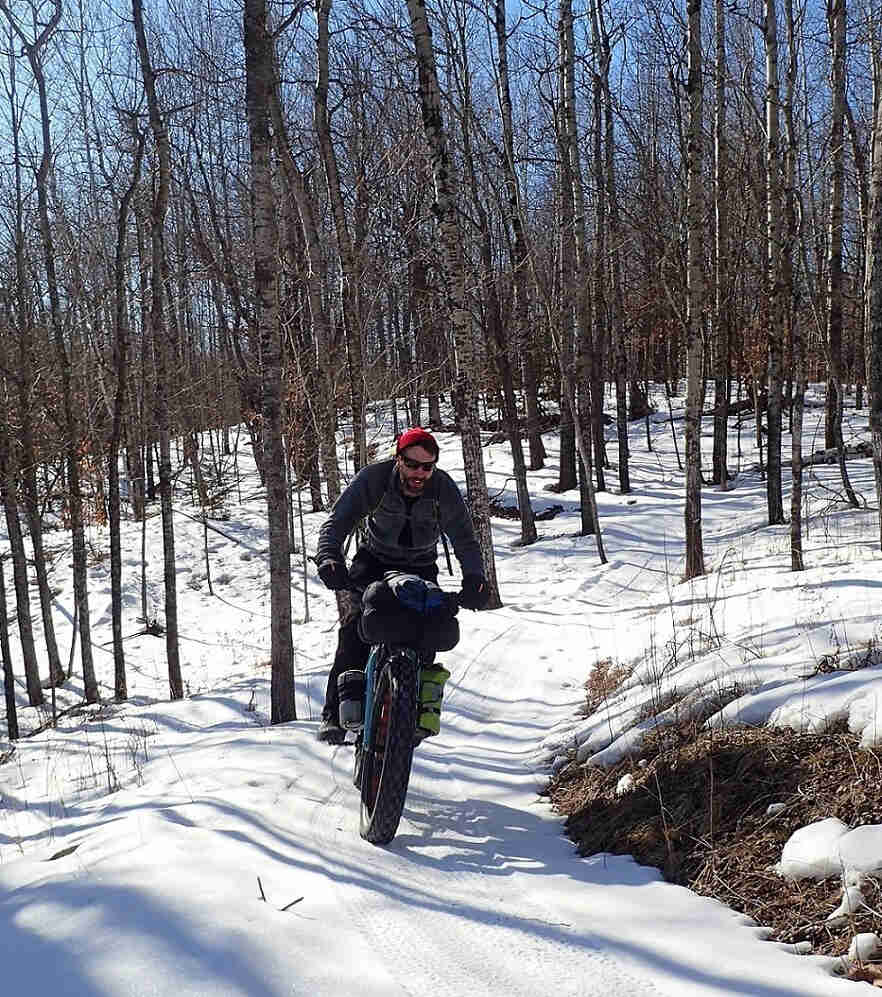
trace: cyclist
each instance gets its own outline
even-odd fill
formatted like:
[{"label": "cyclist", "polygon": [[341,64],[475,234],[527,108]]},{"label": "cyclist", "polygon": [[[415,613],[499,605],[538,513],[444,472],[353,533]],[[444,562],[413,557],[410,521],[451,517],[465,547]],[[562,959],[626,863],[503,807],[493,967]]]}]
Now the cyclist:
[{"label": "cyclist", "polygon": [[[490,595],[480,551],[463,497],[453,479],[437,466],[439,448],[434,436],[419,426],[404,431],[397,439],[395,457],[363,467],[339,497],[320,531],[316,558],[320,580],[331,591],[364,587],[381,579],[386,571],[406,571],[433,582],[437,580],[437,543],[443,532],[449,539],[462,571],[460,605],[473,610],[484,608]],[[357,632],[362,605],[357,597],[341,622],[336,653],[329,676],[318,740],[332,744],[342,744],[346,732],[339,726],[337,676],[347,669],[364,669],[369,651]],[[366,539],[355,553],[349,570],[342,549],[348,537],[361,521],[366,519]]]}]

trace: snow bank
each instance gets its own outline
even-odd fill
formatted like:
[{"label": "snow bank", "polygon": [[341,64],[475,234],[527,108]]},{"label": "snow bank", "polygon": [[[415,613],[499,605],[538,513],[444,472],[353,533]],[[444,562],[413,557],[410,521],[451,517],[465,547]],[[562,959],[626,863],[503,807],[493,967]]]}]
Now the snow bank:
[{"label": "snow bank", "polygon": [[841,875],[845,881],[852,881],[862,876],[882,872],[882,825],[865,825],[850,830],[846,824],[837,818],[831,817],[805,826],[794,832],[785,844],[780,861],[774,870],[787,879],[809,878],[819,880]]}]

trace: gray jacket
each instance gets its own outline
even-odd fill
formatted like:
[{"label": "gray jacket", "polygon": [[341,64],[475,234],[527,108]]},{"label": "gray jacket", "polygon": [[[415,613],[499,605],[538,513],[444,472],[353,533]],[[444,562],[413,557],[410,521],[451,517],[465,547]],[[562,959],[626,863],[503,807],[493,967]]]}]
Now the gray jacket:
[{"label": "gray jacket", "polygon": [[[401,492],[394,460],[385,460],[363,467],[336,501],[328,518],[320,529],[316,561],[319,565],[326,560],[343,561],[342,550],[347,538],[362,519],[367,518],[367,547],[379,560],[396,567],[433,564],[437,557],[437,544],[442,532],[449,538],[464,575],[484,575],[480,548],[475,538],[470,516],[458,487],[445,471],[436,469],[425,485],[423,494],[417,497],[409,509]],[[409,515],[412,546],[402,547],[398,541]]]}]

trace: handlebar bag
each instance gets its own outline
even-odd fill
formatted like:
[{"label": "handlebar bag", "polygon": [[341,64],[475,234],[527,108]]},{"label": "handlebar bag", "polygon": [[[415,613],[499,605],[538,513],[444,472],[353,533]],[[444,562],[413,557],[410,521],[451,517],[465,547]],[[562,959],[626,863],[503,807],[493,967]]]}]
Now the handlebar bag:
[{"label": "handlebar bag", "polygon": [[364,642],[370,644],[381,643],[406,645],[426,653],[451,650],[459,641],[459,628],[456,614],[458,607],[455,601],[437,585],[414,575],[402,572],[387,572],[381,580],[372,583],[366,588],[362,598],[362,613],[359,624],[359,635]]}]

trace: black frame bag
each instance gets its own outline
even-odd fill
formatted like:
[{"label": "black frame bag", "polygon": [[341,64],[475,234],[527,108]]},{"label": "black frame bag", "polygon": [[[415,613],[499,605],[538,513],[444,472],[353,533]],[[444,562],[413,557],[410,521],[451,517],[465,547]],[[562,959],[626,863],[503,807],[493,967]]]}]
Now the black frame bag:
[{"label": "black frame bag", "polygon": [[402,644],[426,653],[447,651],[455,647],[459,639],[459,626],[456,617],[458,606],[456,600],[437,585],[418,576],[402,572],[387,572],[382,579],[367,586],[362,597],[362,612],[359,622],[359,635],[366,644]]}]

